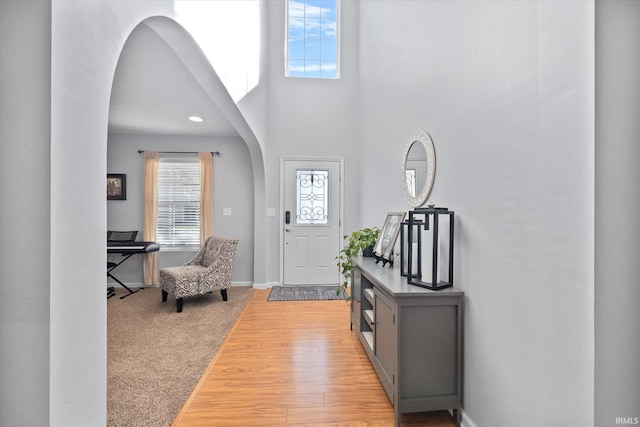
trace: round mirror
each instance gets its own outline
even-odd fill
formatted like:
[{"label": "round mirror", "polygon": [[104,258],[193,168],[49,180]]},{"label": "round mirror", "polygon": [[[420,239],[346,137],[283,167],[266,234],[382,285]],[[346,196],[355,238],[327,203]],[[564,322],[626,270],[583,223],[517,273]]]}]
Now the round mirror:
[{"label": "round mirror", "polygon": [[402,178],[404,195],[410,205],[414,207],[418,207],[425,203],[431,191],[433,185],[435,174],[435,151],[433,143],[429,134],[426,131],[418,130],[411,136],[405,149],[402,161]]}]

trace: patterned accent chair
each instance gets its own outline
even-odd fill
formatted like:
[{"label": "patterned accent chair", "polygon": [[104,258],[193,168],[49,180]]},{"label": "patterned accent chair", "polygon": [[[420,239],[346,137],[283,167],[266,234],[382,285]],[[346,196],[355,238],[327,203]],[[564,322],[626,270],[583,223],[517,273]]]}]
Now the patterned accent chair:
[{"label": "patterned accent chair", "polygon": [[192,259],[182,266],[164,268],[160,270],[160,286],[162,290],[162,301],[166,302],[168,294],[174,295],[176,299],[177,312],[182,312],[184,297],[194,296],[209,293],[215,290],[221,290],[222,299],[227,302],[227,290],[230,286],[236,258],[238,240],[213,236],[207,238],[203,246]]}]

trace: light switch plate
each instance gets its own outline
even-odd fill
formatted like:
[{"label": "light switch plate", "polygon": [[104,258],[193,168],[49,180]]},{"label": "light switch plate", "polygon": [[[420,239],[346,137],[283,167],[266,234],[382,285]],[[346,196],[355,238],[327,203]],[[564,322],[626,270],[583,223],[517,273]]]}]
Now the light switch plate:
[{"label": "light switch plate", "polygon": [[231,208],[223,208],[223,216],[230,216],[231,214]]}]

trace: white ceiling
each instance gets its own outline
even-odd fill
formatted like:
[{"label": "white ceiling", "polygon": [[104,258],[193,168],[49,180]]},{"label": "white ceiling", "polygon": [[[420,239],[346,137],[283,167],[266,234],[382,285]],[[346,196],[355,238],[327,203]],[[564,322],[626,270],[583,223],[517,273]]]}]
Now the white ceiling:
[{"label": "white ceiling", "polygon": [[[116,71],[112,91],[109,119],[109,133],[130,134],[180,135],[237,136],[237,132],[202,88],[168,44],[151,28],[144,24],[138,26],[131,34],[122,52]],[[187,118],[194,115],[202,117],[204,122],[195,124]]]}]

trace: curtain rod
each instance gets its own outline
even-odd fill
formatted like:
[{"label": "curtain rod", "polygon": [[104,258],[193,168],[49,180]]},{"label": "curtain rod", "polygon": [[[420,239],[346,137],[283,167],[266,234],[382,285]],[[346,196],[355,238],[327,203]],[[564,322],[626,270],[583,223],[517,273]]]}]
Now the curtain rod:
[{"label": "curtain rod", "polygon": [[[179,151],[159,151],[159,153],[181,154],[196,154],[199,152]],[[219,151],[214,151],[216,152],[211,152],[211,155],[214,156],[219,156],[221,155]],[[144,150],[139,149],[138,152],[139,153],[143,153],[146,151]]]}]

